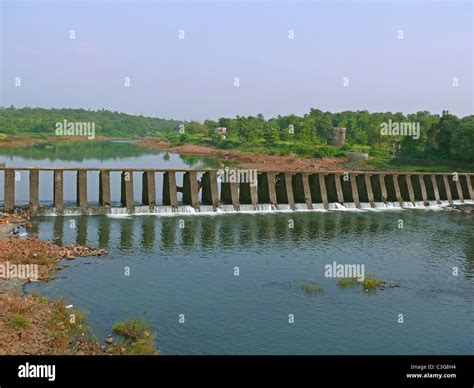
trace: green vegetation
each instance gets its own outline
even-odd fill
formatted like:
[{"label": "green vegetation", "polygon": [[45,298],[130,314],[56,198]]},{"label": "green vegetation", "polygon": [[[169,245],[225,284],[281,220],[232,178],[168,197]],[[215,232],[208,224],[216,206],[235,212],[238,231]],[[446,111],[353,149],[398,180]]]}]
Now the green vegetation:
[{"label": "green vegetation", "polygon": [[365,277],[363,281],[361,281],[356,277],[340,278],[337,283],[340,288],[353,288],[361,286],[364,291],[374,291],[381,288],[385,285],[385,281],[382,280],[373,274],[370,274]]},{"label": "green vegetation", "polygon": [[29,327],[29,323],[27,319],[22,315],[14,315],[10,323],[10,327],[16,329],[23,329]]},{"label": "green vegetation", "polygon": [[386,283],[380,279],[375,275],[371,274],[369,274],[364,280],[362,283],[364,290],[373,291],[377,289],[378,289]]},{"label": "green vegetation", "polygon": [[182,121],[169,120],[157,118],[145,117],[141,115],[136,116],[123,113],[107,111],[103,109],[96,111],[81,109],[60,109],[26,108],[17,109],[12,106],[8,108],[0,108],[0,131],[7,134],[19,135],[27,133],[41,135],[55,135],[55,124],[66,120],[69,122],[88,122],[95,123],[96,136],[149,136],[156,135],[156,132],[176,130]]},{"label": "green vegetation", "polygon": [[[69,342],[80,338],[86,334],[90,334],[90,328],[85,323],[85,317],[86,315],[84,311],[75,309],[71,310],[66,308],[66,304],[63,299],[58,299],[51,302],[51,315],[48,323],[50,328],[61,328],[61,330],[54,330],[54,341],[57,343],[62,342]],[[40,303],[43,303],[40,296]]]},{"label": "green vegetation", "polygon": [[306,294],[319,295],[323,293],[324,293],[324,289],[317,284],[312,282],[310,282],[302,285],[301,286],[302,289]]},{"label": "green vegetation", "polygon": [[122,338],[122,344],[126,349],[126,354],[131,355],[154,355],[159,353],[155,346],[155,336],[151,333],[152,325],[148,322],[142,319],[135,319],[129,318],[122,322],[116,323],[113,328],[113,334]]},{"label": "green vegetation", "polygon": [[[30,135],[45,136],[55,134],[55,123],[65,120],[72,122],[95,122],[97,136],[150,136],[176,144],[190,143],[210,146],[222,149],[237,149],[244,151],[277,155],[293,155],[310,158],[333,157],[342,157],[353,151],[369,153],[371,165],[376,167],[400,169],[420,167],[430,171],[439,167],[444,171],[462,171],[471,169],[474,165],[474,115],[459,118],[445,111],[441,116],[424,111],[406,115],[388,112],[349,111],[334,113],[313,109],[303,116],[290,115],[267,119],[263,115],[206,120],[202,123],[194,121],[188,122],[130,115],[103,110],[20,108],[0,108],[0,141],[9,141],[5,135]],[[412,136],[381,135],[381,125],[389,123],[412,123],[420,126],[420,135],[417,140]],[[332,127],[346,127],[346,145],[342,148],[327,145],[328,130]],[[226,128],[225,137],[216,131],[218,127]],[[394,141],[400,141],[400,150],[393,150]]]},{"label": "green vegetation", "polygon": [[355,277],[351,277],[347,278],[340,278],[337,283],[339,287],[344,288],[348,288],[360,286],[359,285],[363,283],[357,279],[359,278]]}]

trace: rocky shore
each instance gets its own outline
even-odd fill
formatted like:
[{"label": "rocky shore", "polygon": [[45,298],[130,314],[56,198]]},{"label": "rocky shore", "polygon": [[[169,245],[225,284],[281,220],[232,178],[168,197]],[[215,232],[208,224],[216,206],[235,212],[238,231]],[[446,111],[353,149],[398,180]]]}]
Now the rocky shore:
[{"label": "rocky shore", "polygon": [[[67,306],[62,300],[50,301],[45,297],[23,294],[23,286],[29,281],[48,281],[59,267],[59,261],[63,259],[71,260],[80,256],[99,256],[109,253],[105,250],[76,245],[58,246],[48,241],[44,241],[34,237],[20,238],[21,230],[26,230],[30,223],[28,214],[18,215],[5,213],[0,215],[0,355],[65,354],[125,354],[126,348],[112,344],[101,344],[89,334],[89,329],[83,319],[84,314]],[[33,265],[38,269],[36,279],[20,278],[17,271],[18,267]]]}]

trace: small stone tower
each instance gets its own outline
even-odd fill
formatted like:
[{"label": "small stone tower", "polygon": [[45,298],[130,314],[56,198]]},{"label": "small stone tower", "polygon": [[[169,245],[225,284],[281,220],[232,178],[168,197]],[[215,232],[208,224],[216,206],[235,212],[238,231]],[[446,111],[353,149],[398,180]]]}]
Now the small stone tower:
[{"label": "small stone tower", "polygon": [[331,145],[339,147],[343,147],[345,143],[346,129],[347,128],[338,127],[334,127],[328,130],[328,138],[327,142],[330,146]]}]

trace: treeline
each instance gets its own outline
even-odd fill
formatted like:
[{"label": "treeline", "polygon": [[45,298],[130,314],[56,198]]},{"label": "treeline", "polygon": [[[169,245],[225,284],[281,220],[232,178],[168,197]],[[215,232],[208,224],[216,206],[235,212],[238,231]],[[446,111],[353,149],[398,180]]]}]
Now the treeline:
[{"label": "treeline", "polygon": [[66,120],[69,122],[91,122],[95,123],[96,134],[103,136],[152,136],[159,132],[167,130],[176,130],[183,121],[168,120],[164,119],[130,115],[123,113],[109,111],[104,109],[96,111],[81,109],[54,109],[32,108],[23,108],[17,109],[13,107],[7,108],[0,108],[0,131],[7,134],[16,134],[20,135],[25,133],[42,134],[55,134],[56,123]]},{"label": "treeline", "polygon": [[[387,157],[395,139],[400,141],[399,156],[420,159],[442,159],[470,163],[474,162],[474,115],[459,118],[447,112],[440,115],[424,111],[406,115],[399,113],[371,113],[367,111],[349,111],[334,113],[313,109],[303,116],[289,115],[266,119],[262,115],[208,120],[201,123],[195,121],[187,122],[131,115],[104,110],[21,108],[0,108],[0,131],[7,134],[22,134],[26,133],[53,134],[55,129],[55,123],[64,121],[95,122],[97,136],[156,136],[181,142],[196,141],[207,143],[222,148],[236,148],[259,152],[267,151],[284,154],[293,153],[302,156],[317,157],[339,155],[350,150],[360,150],[369,152],[373,155]],[[409,123],[419,127],[419,137],[409,136],[386,136],[381,131],[382,126],[391,123]],[[328,131],[334,126],[346,128],[346,145],[342,151],[327,145]],[[227,129],[225,139],[216,130],[219,126]]]},{"label": "treeline", "polygon": [[[218,121],[206,120],[202,126],[190,122],[186,127],[190,132],[206,131],[216,145],[226,148],[234,148],[248,143],[293,150],[294,153],[310,155],[313,151],[315,156],[326,156],[320,151],[326,149],[335,152],[333,147],[325,147],[330,127],[346,127],[346,149],[370,150],[373,154],[387,155],[395,140],[400,141],[399,156],[415,158],[456,160],[468,163],[474,162],[474,114],[460,119],[446,111],[439,115],[423,111],[406,115],[399,113],[370,113],[366,111],[349,111],[337,113],[323,112],[317,109],[313,109],[302,117],[294,115],[280,116],[266,120],[260,115],[253,117],[220,118]],[[390,123],[408,123],[414,127],[420,127],[419,136],[387,136],[380,129]],[[216,127],[225,127],[227,131],[225,140],[215,131]]]}]

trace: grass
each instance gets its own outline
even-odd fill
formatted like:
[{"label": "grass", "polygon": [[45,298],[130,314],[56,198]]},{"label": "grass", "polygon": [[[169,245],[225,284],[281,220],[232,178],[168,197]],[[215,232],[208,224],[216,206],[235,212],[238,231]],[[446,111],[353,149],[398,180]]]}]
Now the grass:
[{"label": "grass", "polygon": [[[66,304],[61,298],[52,302],[52,312],[49,323],[51,328],[64,328],[67,330],[59,330],[55,331],[55,339],[58,341],[71,341],[75,338],[84,334],[90,330],[85,324],[85,313],[80,310],[70,310],[65,308]],[[45,304],[49,302],[43,297],[39,297],[40,303]]]},{"label": "grass", "polygon": [[362,284],[362,282],[356,277],[349,277],[345,278],[340,278],[337,283],[339,287],[344,288],[349,288],[356,287]]},{"label": "grass", "polygon": [[337,283],[339,287],[344,288],[353,288],[361,286],[364,291],[374,291],[381,288],[386,282],[379,278],[374,274],[370,274],[365,277],[363,281],[359,281],[357,277],[340,278]]},{"label": "grass", "polygon": [[377,170],[385,170],[405,172],[421,172],[444,173],[452,173],[453,171],[460,172],[470,172],[474,167],[471,165],[455,166],[447,164],[439,164],[435,165],[436,161],[431,161],[427,160],[427,163],[432,163],[432,165],[422,165],[414,163],[395,163],[392,159],[386,158],[372,158],[365,162],[365,163],[373,168]]},{"label": "grass", "polygon": [[324,293],[324,291],[322,287],[321,287],[317,284],[313,282],[309,282],[302,285],[301,284],[301,288],[306,294],[315,295],[319,295],[323,293]]},{"label": "grass", "polygon": [[155,336],[151,333],[152,325],[143,319],[129,318],[124,321],[116,323],[112,329],[113,334],[121,338],[122,345],[125,347],[125,354],[130,355],[155,355],[159,353],[155,345]]},{"label": "grass", "polygon": [[39,292],[36,290],[34,290],[31,294],[32,297],[37,300],[42,304],[47,304],[49,300],[50,299],[46,296],[41,296]]},{"label": "grass", "polygon": [[10,327],[16,329],[24,329],[29,327],[29,323],[27,319],[22,315],[14,315],[12,318],[11,322],[10,320]]},{"label": "grass", "polygon": [[381,286],[385,284],[386,283],[375,275],[371,274],[370,274],[363,280],[362,285],[364,289],[364,290],[373,291],[380,288]]}]

